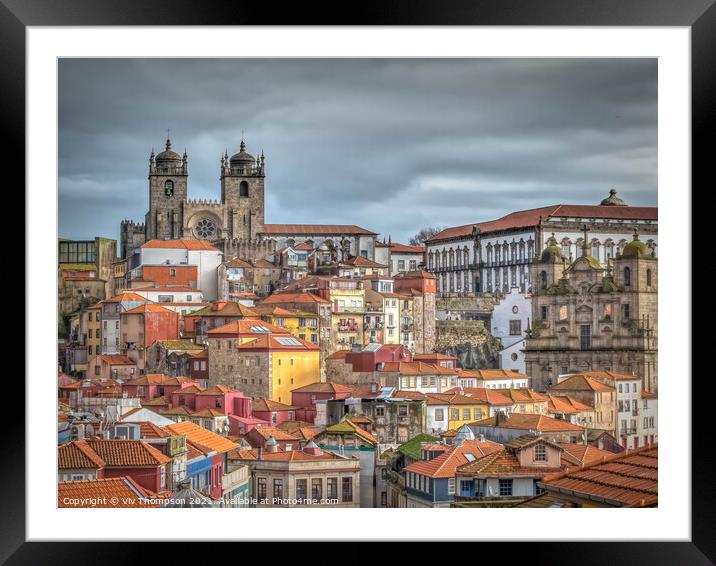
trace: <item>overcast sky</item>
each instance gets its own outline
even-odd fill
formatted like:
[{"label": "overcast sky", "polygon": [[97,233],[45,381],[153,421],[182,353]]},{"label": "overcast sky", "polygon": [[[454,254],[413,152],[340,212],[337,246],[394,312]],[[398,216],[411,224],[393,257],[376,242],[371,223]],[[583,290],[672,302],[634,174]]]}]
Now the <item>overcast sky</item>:
[{"label": "overcast sky", "polygon": [[402,242],[427,225],[459,225],[496,218],[511,211],[559,203],[597,204],[613,186],[629,205],[657,205],[657,60],[533,59],[370,59],[225,59],[219,60],[153,59],[63,59],[59,64],[59,236],[70,238],[119,237],[119,222],[126,217],[143,222],[148,205],[147,173],[150,150],[161,151],[169,127],[174,150],[189,153],[189,198],[220,199],[219,163],[222,152],[237,153],[243,130],[249,153],[266,152],[266,223],[353,223]]}]

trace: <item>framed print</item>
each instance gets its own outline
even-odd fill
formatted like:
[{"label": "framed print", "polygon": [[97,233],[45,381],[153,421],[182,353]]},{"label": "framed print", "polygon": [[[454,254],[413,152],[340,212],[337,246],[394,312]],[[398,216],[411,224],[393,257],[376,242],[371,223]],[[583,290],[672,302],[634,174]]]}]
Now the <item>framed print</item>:
[{"label": "framed print", "polygon": [[406,10],[359,8],[349,23],[328,9],[264,15],[265,8],[195,4],[26,3],[2,1],[5,167],[26,187],[26,332],[25,419],[9,419],[5,461],[2,557],[9,563],[75,563],[102,555],[119,562],[136,555],[124,542],[319,541],[528,542],[510,549],[553,561],[566,544],[586,562],[710,563],[714,555],[708,451],[695,417],[709,414],[691,371],[691,185],[705,175],[713,114],[715,10],[711,2],[529,3],[453,2],[437,11],[420,2]]}]

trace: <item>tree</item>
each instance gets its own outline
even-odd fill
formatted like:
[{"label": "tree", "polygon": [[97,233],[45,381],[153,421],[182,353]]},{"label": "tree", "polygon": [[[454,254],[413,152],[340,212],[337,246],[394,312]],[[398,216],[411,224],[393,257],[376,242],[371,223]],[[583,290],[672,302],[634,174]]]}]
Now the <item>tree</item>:
[{"label": "tree", "polygon": [[429,239],[446,228],[440,226],[434,227],[427,227],[423,228],[409,240],[410,245],[422,245]]}]

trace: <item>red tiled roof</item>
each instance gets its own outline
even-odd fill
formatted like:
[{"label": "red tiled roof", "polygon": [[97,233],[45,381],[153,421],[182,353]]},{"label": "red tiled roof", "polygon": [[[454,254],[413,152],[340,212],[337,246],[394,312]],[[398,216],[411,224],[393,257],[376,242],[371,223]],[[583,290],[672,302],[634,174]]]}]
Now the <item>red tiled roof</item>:
[{"label": "red tiled roof", "polygon": [[286,235],[369,235],[377,235],[375,233],[355,225],[340,225],[318,224],[265,224],[263,232],[267,234]]},{"label": "red tiled roof", "polygon": [[79,440],[58,446],[58,469],[92,469],[103,468],[107,464],[93,449],[88,446],[87,441],[83,440]]},{"label": "red tiled roof", "polygon": [[561,419],[555,419],[544,415],[520,413],[512,413],[503,421],[498,423],[498,416],[492,417],[471,423],[470,424],[474,426],[483,426],[527,430],[531,430],[545,432],[574,432],[578,431],[582,432],[584,428]]},{"label": "red tiled roof", "polygon": [[214,433],[195,424],[189,421],[184,421],[164,426],[165,429],[174,434],[184,435],[188,441],[194,444],[199,448],[205,447],[221,454],[237,447],[237,445],[224,437]]},{"label": "red tiled roof", "polygon": [[544,395],[528,388],[511,388],[509,389],[500,389],[499,392],[503,395],[511,399],[515,403],[523,403],[546,402],[548,398]]},{"label": "red tiled roof", "polygon": [[156,507],[163,502],[157,499],[151,500],[152,494],[135,482],[130,476],[120,477],[75,481],[64,481],[58,483],[58,507],[113,508],[123,508]]},{"label": "red tiled roof", "polygon": [[355,256],[347,260],[340,262],[340,265],[347,265],[357,267],[387,268],[388,266],[368,259],[361,256]]},{"label": "red tiled roof", "polygon": [[252,412],[261,412],[284,411],[295,410],[295,407],[271,400],[272,399],[257,399],[252,402]]},{"label": "red tiled roof", "polygon": [[153,302],[148,299],[136,293],[127,291],[128,292],[123,292],[112,297],[100,301],[100,304],[109,303],[118,303],[128,301]]},{"label": "red tiled roof", "polygon": [[326,382],[318,382],[310,384],[292,390],[292,392],[313,393],[327,393],[352,392],[352,387],[336,383]]},{"label": "red tiled roof", "polygon": [[603,450],[589,444],[575,443],[558,443],[563,450],[562,458],[568,462],[581,466],[590,465],[601,462],[614,457],[614,453]]},{"label": "red tiled roof", "polygon": [[483,380],[493,380],[516,379],[529,379],[529,376],[512,370],[496,369],[474,369],[472,370],[461,370],[461,377],[472,377]]},{"label": "red tiled roof", "polygon": [[[281,335],[290,336],[290,332],[286,328],[268,323],[262,320],[250,319],[234,320],[221,326],[209,330],[208,334],[212,337],[219,335],[244,336],[264,336],[269,333]],[[252,329],[252,327],[259,327],[268,330],[269,332],[263,332]]]},{"label": "red tiled roof", "polygon": [[148,241],[141,246],[143,248],[153,248],[176,249],[183,249],[195,251],[199,250],[210,251],[218,251],[217,248],[212,245],[206,240],[192,240],[188,239],[184,240],[159,240],[155,239]]},{"label": "red tiled roof", "polygon": [[504,393],[508,389],[499,390],[484,388],[462,388],[464,389],[458,387],[449,389],[446,393],[451,394],[456,393],[460,393],[465,396],[470,397],[483,403],[494,405],[513,405],[514,401]]},{"label": "red tiled roof", "polygon": [[132,361],[125,355],[113,354],[105,354],[94,357],[91,361],[95,359],[99,359],[106,362],[110,365],[137,365]]},{"label": "red tiled roof", "polygon": [[548,412],[552,412],[570,414],[574,414],[585,411],[593,411],[594,407],[588,405],[577,400],[567,395],[563,396],[548,395],[548,407],[547,405]]},{"label": "red tiled roof", "polygon": [[277,292],[261,300],[261,304],[286,303],[330,303],[330,301],[308,292]]},{"label": "red tiled roof", "polygon": [[436,375],[436,374],[457,376],[459,372],[455,369],[447,368],[436,364],[418,361],[408,362],[400,362],[402,361],[392,362],[390,361],[383,364],[382,372],[397,372],[404,375]]},{"label": "red tiled roof", "polygon": [[351,350],[339,350],[335,352],[334,352],[326,357],[325,359],[328,360],[345,360],[346,356],[350,353],[351,353]]},{"label": "red tiled roof", "polygon": [[420,254],[425,253],[426,247],[422,245],[406,245],[398,243],[392,243],[390,246],[391,253],[401,253]]},{"label": "red tiled roof", "polygon": [[411,472],[433,478],[449,478],[454,477],[457,468],[469,462],[464,454],[472,454],[476,459],[498,451],[502,449],[502,445],[492,441],[465,440],[458,447],[453,447],[449,450],[433,459],[428,461],[423,460],[412,463],[404,468],[406,472]]},{"label": "red tiled roof", "polygon": [[638,507],[655,506],[658,502],[658,446],[651,446],[617,455],[603,463],[594,464],[577,470],[544,477],[543,485],[550,491],[560,492],[581,498],[594,500],[616,506]]},{"label": "red tiled roof", "polygon": [[[263,335],[242,344],[237,347],[241,350],[285,350],[289,351],[302,350],[320,350],[319,346],[305,340],[291,336],[284,336]],[[292,343],[284,343],[280,340],[291,337],[298,344]]]},{"label": "red tiled roof", "polygon": [[96,452],[102,459],[106,461],[108,467],[132,467],[155,466],[168,463],[171,459],[149,444],[140,440],[117,440],[91,440],[87,442],[90,448]]},{"label": "red tiled roof", "polygon": [[513,450],[504,449],[462,466],[458,468],[457,472],[463,474],[473,474],[482,477],[498,477],[502,476],[509,477],[521,476],[542,478],[546,475],[562,470],[563,466],[561,465],[557,468],[548,468],[537,466],[522,466],[518,454]]},{"label": "red tiled roof", "polygon": [[580,391],[615,391],[614,387],[605,384],[595,379],[584,374],[574,374],[557,384],[551,387],[548,392],[550,393],[554,391],[569,391],[573,390]]},{"label": "red tiled roof", "polygon": [[426,393],[427,405],[475,405],[484,403],[484,401],[474,397],[470,397],[454,393],[447,394],[445,393]]},{"label": "red tiled roof", "polygon": [[198,310],[188,314],[184,317],[222,317],[233,316],[249,318],[253,318],[258,315],[250,308],[238,302],[232,301],[213,301],[208,305]]},{"label": "red tiled roof", "polygon": [[474,226],[478,226],[483,234],[507,230],[537,226],[541,219],[545,220],[552,217],[585,218],[599,218],[633,220],[658,220],[658,208],[654,207],[611,206],[593,205],[569,205],[559,204],[543,207],[513,212],[495,220],[484,222],[480,222],[447,228],[443,230],[428,240],[428,243],[455,238],[462,238],[471,237]]}]

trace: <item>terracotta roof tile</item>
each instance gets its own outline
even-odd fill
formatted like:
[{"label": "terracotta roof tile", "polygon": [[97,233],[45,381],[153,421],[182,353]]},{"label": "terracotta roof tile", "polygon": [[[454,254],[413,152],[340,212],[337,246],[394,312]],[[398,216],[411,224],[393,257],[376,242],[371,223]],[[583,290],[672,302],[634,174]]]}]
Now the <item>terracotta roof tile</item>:
[{"label": "terracotta roof tile", "polygon": [[140,247],[145,248],[183,249],[195,251],[218,251],[218,249],[212,245],[206,240],[180,239],[182,240],[158,240],[149,240]]},{"label": "terracotta roof tile", "polygon": [[322,235],[326,234],[331,235],[377,235],[375,233],[355,225],[340,225],[318,224],[265,224],[263,232],[272,235]]},{"label": "terracotta roof tile", "polygon": [[297,408],[292,406],[288,405],[269,399],[256,399],[252,401],[252,412],[262,412],[285,411],[294,410]]},{"label": "terracotta roof tile", "polygon": [[576,431],[583,432],[585,428],[560,419],[556,419],[544,415],[536,414],[511,413],[505,420],[498,423],[498,418],[497,416],[470,423],[473,426],[481,426],[527,430],[531,430],[543,432],[567,432]]},{"label": "terracotta roof tile", "polygon": [[591,205],[567,205],[561,204],[513,212],[498,219],[485,222],[480,222],[447,228],[443,230],[428,240],[428,244],[447,239],[472,237],[473,226],[478,226],[483,234],[505,230],[530,227],[538,225],[541,219],[545,220],[552,217],[587,218],[609,218],[631,220],[658,220],[658,208],[654,207],[609,206]]},{"label": "terracotta roof tile", "polygon": [[465,454],[472,454],[476,459],[503,449],[502,445],[491,441],[465,440],[459,446],[453,447],[446,452],[428,461],[422,460],[412,463],[404,468],[406,472],[411,472],[433,478],[449,478],[454,477],[457,468],[469,462]]},{"label": "terracotta roof tile", "polygon": [[151,500],[152,494],[143,488],[130,477],[121,477],[76,481],[64,481],[58,483],[58,507],[113,508],[124,508],[155,507],[161,505],[162,501],[158,499]]},{"label": "terracotta roof tile", "polygon": [[620,454],[607,461],[564,473],[545,477],[543,483],[550,492],[561,492],[581,498],[590,499],[616,506],[642,507],[658,505],[658,446],[651,446]]},{"label": "terracotta roof tile", "polygon": [[237,447],[237,445],[226,438],[201,427],[189,421],[184,421],[164,426],[165,429],[174,434],[180,434],[185,436],[187,440],[200,447],[206,447],[217,452],[222,453]]}]

